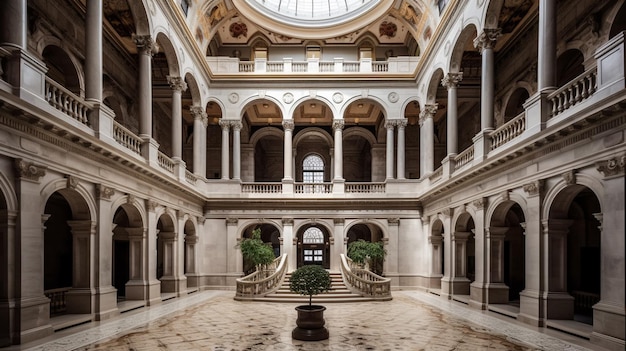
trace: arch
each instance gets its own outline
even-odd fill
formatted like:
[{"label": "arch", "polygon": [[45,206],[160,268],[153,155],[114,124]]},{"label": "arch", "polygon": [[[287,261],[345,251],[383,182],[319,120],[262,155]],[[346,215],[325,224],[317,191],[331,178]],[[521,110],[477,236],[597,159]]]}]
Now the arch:
[{"label": "arch", "polygon": [[[150,2],[150,0],[143,0],[141,1],[126,1],[131,11],[135,25],[137,35],[149,35],[151,32],[151,21],[154,16],[148,16],[146,9],[147,6],[145,4]],[[154,12],[154,10],[151,11]]]},{"label": "arch", "polygon": [[241,220],[239,222],[237,237],[239,239],[243,239],[247,237],[249,227],[264,225],[270,225],[278,229],[278,230],[282,238],[282,234],[283,228],[282,223],[278,220],[262,218],[257,219],[253,219]]},{"label": "arch", "polygon": [[65,46],[58,38],[46,36],[38,44],[42,45],[40,54],[48,70],[45,75],[80,97],[84,96],[85,85],[84,84],[84,73],[81,64],[71,52],[64,47]]},{"label": "arch", "polygon": [[[565,179],[561,179],[549,189],[546,192],[543,203],[541,218],[566,218],[567,214],[562,211],[573,199],[582,188],[580,187],[587,187],[595,194],[599,201],[601,209],[602,211],[605,207],[603,203],[604,195],[604,189],[600,181],[595,177],[582,173],[575,173],[575,184],[569,184]],[[566,193],[562,191],[567,188],[569,188]]]},{"label": "arch", "polygon": [[326,98],[327,97],[316,95],[314,96],[308,95],[299,98],[294,101],[286,112],[288,112],[283,116],[289,116],[284,119],[292,119],[296,122],[295,117],[297,112],[296,110],[301,107],[302,104],[307,103],[321,103],[329,109],[330,120],[331,124],[333,119],[337,119],[341,116],[335,108],[335,104],[331,101]]},{"label": "arch", "polygon": [[69,179],[58,179],[48,183],[47,185],[42,188],[40,194],[44,200],[41,205],[40,213],[45,213],[45,203],[55,192],[59,192],[66,200],[69,204],[75,220],[88,220],[97,218],[96,207],[95,201],[88,190],[79,182],[78,184],[72,187],[68,187]]},{"label": "arch", "polygon": [[[332,228],[324,222],[319,222],[313,219],[310,219],[300,224],[295,230],[295,237],[297,241],[296,254],[297,267],[304,265],[311,264],[317,264],[322,265],[325,269],[330,269],[330,262],[332,258],[330,256],[332,239],[333,235]],[[305,233],[311,230],[315,230],[321,232],[323,236],[323,240],[321,242],[315,241],[317,242],[306,243],[304,240]]]},{"label": "arch", "polygon": [[612,8],[607,17],[611,20],[604,23],[610,23],[610,28],[608,28],[608,40],[614,37],[620,33],[626,30],[626,4],[623,0],[619,0],[621,1],[617,1],[613,9]]},{"label": "arch", "polygon": [[[278,117],[282,120],[290,118],[285,118],[287,115],[284,110],[284,106],[283,105],[278,98],[268,95],[261,96],[259,95],[254,95],[249,97],[242,101],[240,105],[239,118],[243,121],[246,111],[254,106],[254,104],[260,103],[264,102],[274,104],[277,108],[281,115]],[[226,111],[223,109],[222,107],[222,111]]]},{"label": "arch", "polygon": [[478,30],[474,24],[467,24],[463,29],[455,40],[454,48],[453,48],[451,53],[450,58],[448,65],[448,72],[452,73],[456,73],[461,71],[462,66],[461,66],[464,53],[468,46],[468,41],[472,46],[472,51],[474,51],[473,44],[473,39],[477,37]]},{"label": "arch", "polygon": [[370,146],[374,146],[377,142],[376,138],[373,133],[369,130],[365,128],[361,127],[353,127],[346,129],[343,133],[343,137],[344,139],[355,136],[361,137],[368,141],[370,145]]},{"label": "arch", "polygon": [[259,141],[265,137],[269,136],[273,136],[282,139],[280,140],[284,139],[284,132],[279,129],[275,127],[263,127],[253,133],[250,139],[249,143],[254,147],[256,147],[256,145]]},{"label": "arch", "polygon": [[503,114],[502,114],[504,118],[503,123],[505,123],[509,121],[525,111],[524,105],[526,101],[530,96],[531,93],[526,84],[522,85],[518,83],[516,88],[508,93],[504,99],[504,104]]},{"label": "arch", "polygon": [[352,104],[360,100],[364,102],[368,102],[373,104],[377,106],[385,119],[388,119],[389,114],[387,110],[387,106],[383,100],[376,96],[370,95],[365,97],[361,96],[354,96],[346,100],[344,104],[343,104],[338,112],[340,117],[342,118],[345,116],[347,108]]},{"label": "arch", "polygon": [[8,180],[4,173],[0,172],[0,196],[4,201],[7,211],[18,211],[18,200],[16,192],[12,182]]},{"label": "arch", "polygon": [[345,226],[344,231],[344,237],[348,239],[348,234],[351,229],[355,226],[359,225],[363,225],[367,226],[371,229],[373,225],[380,230],[381,237],[379,239],[381,240],[389,238],[389,234],[386,229],[388,228],[387,224],[383,221],[379,219],[357,219],[352,222],[348,225]]},{"label": "arch", "polygon": [[129,223],[131,227],[138,228],[140,227],[145,229],[145,225],[147,222],[147,214],[141,199],[135,197],[130,195],[125,195],[120,197],[111,203],[111,213],[115,213],[120,206],[129,216]]},{"label": "arch", "polygon": [[169,75],[177,77],[180,76],[180,64],[176,50],[170,39],[167,31],[161,28],[157,28],[155,35],[156,38],[155,42],[159,45],[159,51],[163,52],[167,60],[168,68]]},{"label": "arch", "polygon": [[193,106],[197,106],[201,104],[201,98],[202,98],[200,90],[197,82],[194,75],[190,72],[186,72],[184,75],[184,79],[187,84],[188,90],[190,92],[192,99],[192,104]]},{"label": "arch", "polygon": [[580,75],[585,71],[584,65],[584,55],[578,48],[573,48],[565,51],[558,56],[556,66],[556,82],[559,87],[564,85]]},{"label": "arch", "polygon": [[328,132],[321,128],[317,127],[310,127],[301,131],[294,136],[293,141],[293,147],[296,148],[301,141],[307,137],[314,136],[319,138],[325,141],[328,146],[332,146],[334,142],[332,136]]},{"label": "arch", "polygon": [[444,72],[442,68],[438,68],[433,71],[430,79],[427,90],[427,103],[432,104],[436,102],[437,94],[437,89],[441,84],[441,80],[444,76]]}]

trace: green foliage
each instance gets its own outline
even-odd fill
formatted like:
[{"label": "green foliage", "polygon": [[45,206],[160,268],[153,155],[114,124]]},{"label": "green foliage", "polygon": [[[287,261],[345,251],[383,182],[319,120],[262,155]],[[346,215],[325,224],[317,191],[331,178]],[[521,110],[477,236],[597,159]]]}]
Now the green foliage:
[{"label": "green foliage", "polygon": [[252,237],[243,239],[239,245],[243,258],[249,262],[253,266],[265,265],[271,263],[275,258],[272,248],[261,240],[261,232],[260,228],[255,228],[252,233]]},{"label": "green foliage", "polygon": [[311,306],[312,300],[312,296],[330,290],[331,286],[331,280],[330,275],[322,266],[316,265],[306,265],[299,268],[292,273],[290,281],[290,290],[299,294],[309,296],[309,306]]},{"label": "green foliage", "polygon": [[359,238],[359,240],[351,242],[348,246],[347,256],[358,264],[362,264],[369,263],[374,273],[381,274],[382,267],[386,254],[386,250],[385,250],[382,242],[369,242]]}]

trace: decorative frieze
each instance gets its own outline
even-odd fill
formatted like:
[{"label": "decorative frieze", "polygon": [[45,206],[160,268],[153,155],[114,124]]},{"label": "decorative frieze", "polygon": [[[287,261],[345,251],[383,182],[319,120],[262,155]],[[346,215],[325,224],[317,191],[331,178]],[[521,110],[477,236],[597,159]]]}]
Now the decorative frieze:
[{"label": "decorative frieze", "polygon": [[23,159],[15,159],[15,168],[19,177],[25,179],[38,182],[41,177],[45,176],[47,167],[37,165],[31,162],[24,161]]},{"label": "decorative frieze", "polygon": [[112,196],[113,196],[115,192],[113,188],[108,187],[102,184],[96,184],[96,197],[99,199],[103,199],[110,200]]},{"label": "decorative frieze", "polygon": [[606,177],[623,176],[625,173],[626,158],[626,154],[614,157],[608,160],[604,161],[596,162],[596,169]]}]

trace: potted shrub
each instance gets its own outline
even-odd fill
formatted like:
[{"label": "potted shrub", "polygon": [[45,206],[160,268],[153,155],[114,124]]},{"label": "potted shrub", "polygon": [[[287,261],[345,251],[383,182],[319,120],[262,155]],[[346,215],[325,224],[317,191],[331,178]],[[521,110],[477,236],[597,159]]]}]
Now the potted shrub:
[{"label": "potted shrub", "polygon": [[[275,256],[272,248],[261,240],[261,232],[260,228],[257,228],[252,231],[252,237],[243,239],[239,245],[244,261],[257,270],[260,270],[261,266],[271,263],[275,258]],[[252,273],[253,269],[244,267],[245,274]]]},{"label": "potted shrub", "polygon": [[312,305],[312,296],[330,290],[331,286],[331,281],[330,274],[322,267],[318,265],[307,265],[299,268],[292,273],[290,281],[290,290],[302,295],[309,296],[309,304],[296,307],[298,313],[298,317],[296,321],[297,326],[292,332],[292,338],[299,340],[310,341],[324,340],[329,338],[329,331],[324,327],[325,321],[323,317],[323,313],[326,308],[324,306]]},{"label": "potted shrub", "polygon": [[360,266],[365,268],[369,267],[375,274],[382,274],[382,264],[384,261],[386,254],[386,250],[385,250],[382,242],[370,242],[360,239],[359,240],[351,242],[348,246],[347,256]]}]

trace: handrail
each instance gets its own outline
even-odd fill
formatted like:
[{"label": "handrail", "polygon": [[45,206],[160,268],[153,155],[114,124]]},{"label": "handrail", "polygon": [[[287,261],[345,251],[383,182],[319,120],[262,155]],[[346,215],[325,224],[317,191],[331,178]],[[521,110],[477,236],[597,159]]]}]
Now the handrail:
[{"label": "handrail", "polygon": [[137,136],[118,122],[113,121],[113,128],[114,140],[118,142],[118,143],[136,154],[141,155],[141,146],[143,142],[141,138]]},{"label": "handrail", "polygon": [[366,269],[358,267],[351,259],[342,254],[341,255],[341,272],[343,280],[348,289],[353,293],[372,298],[376,300],[391,300],[391,280],[380,276]]},{"label": "handrail", "polygon": [[569,108],[593,95],[597,88],[597,67],[592,67],[560,88],[548,95],[548,100],[552,103],[551,117],[554,117]]},{"label": "handrail", "polygon": [[523,133],[526,128],[526,111],[524,111],[492,132],[490,133],[491,145],[491,149],[492,151],[497,148],[512,140]]},{"label": "handrail", "polygon": [[89,126],[88,113],[91,108],[91,105],[84,101],[84,99],[76,95],[55,81],[48,77],[45,77],[45,99],[49,104],[84,125]]},{"label": "handrail", "polygon": [[250,300],[256,297],[260,297],[273,292],[279,289],[283,282],[285,277],[287,266],[287,254],[283,254],[268,265],[244,277],[236,279],[236,293],[235,300]]}]

